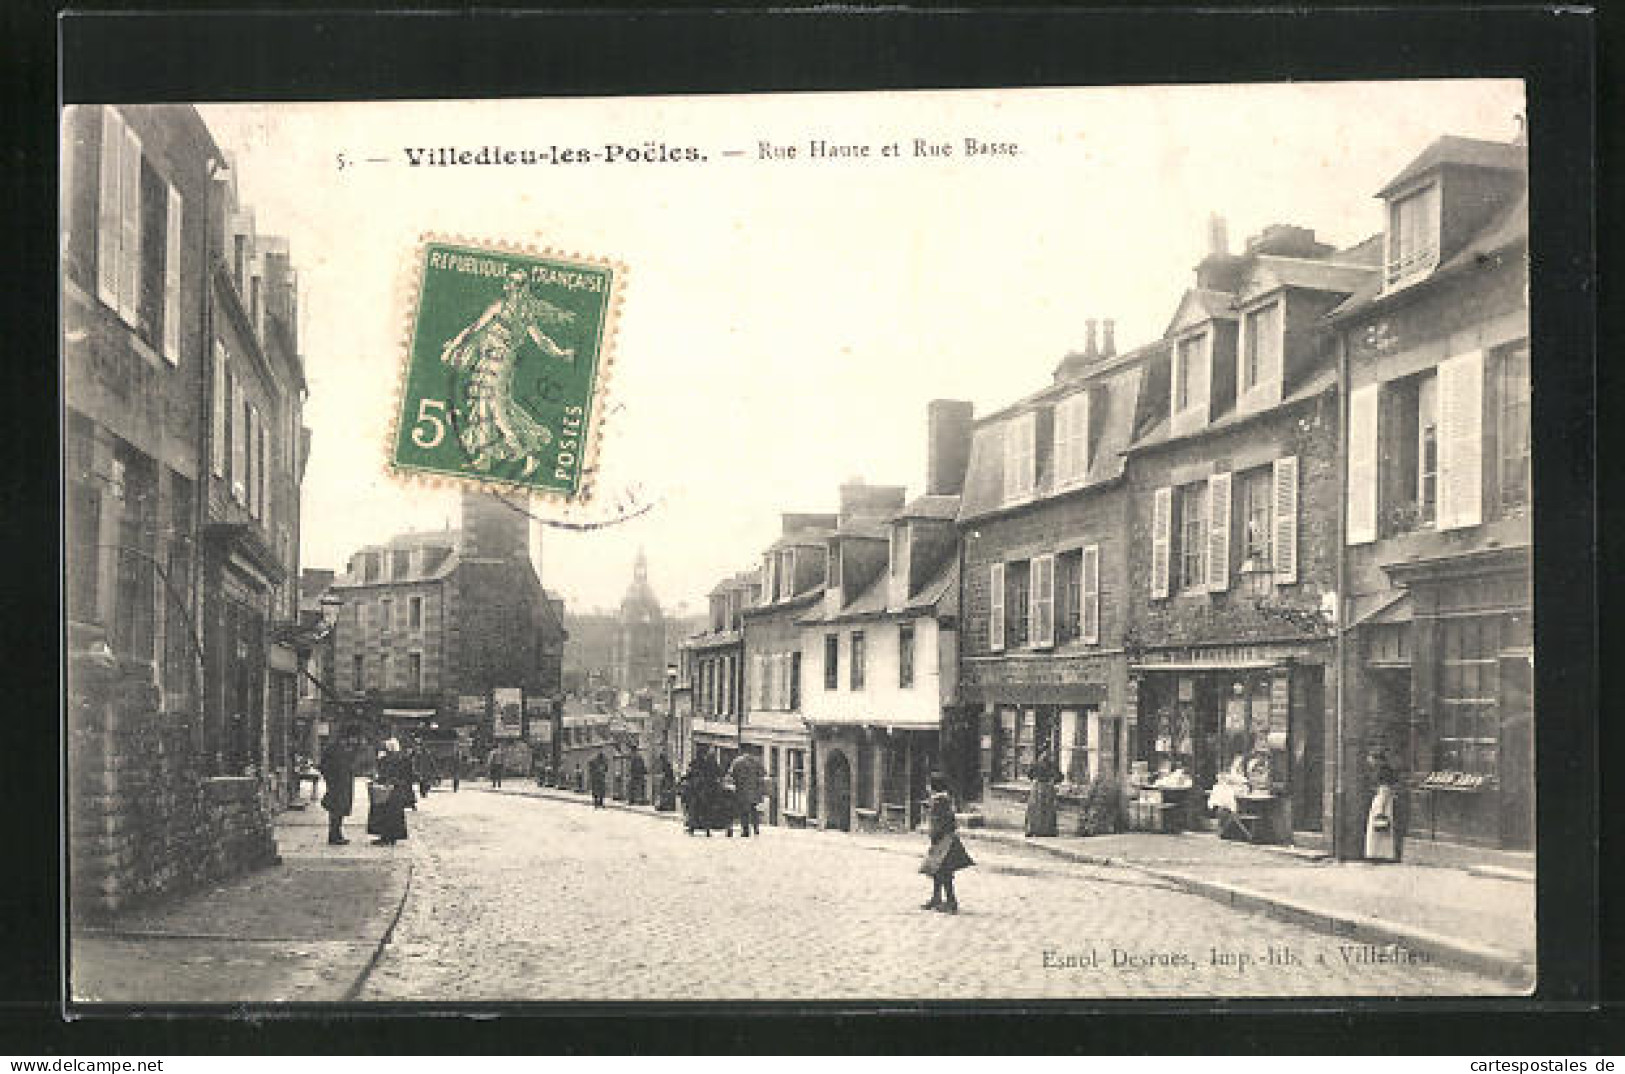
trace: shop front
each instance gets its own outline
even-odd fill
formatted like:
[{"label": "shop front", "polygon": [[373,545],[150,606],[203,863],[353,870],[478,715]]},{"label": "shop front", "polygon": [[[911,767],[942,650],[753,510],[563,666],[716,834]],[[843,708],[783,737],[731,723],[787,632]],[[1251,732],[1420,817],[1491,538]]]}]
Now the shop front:
[{"label": "shop front", "polygon": [[[1132,729],[1130,782],[1140,797],[1177,808],[1158,819],[1158,827],[1208,829],[1226,837],[1277,843],[1293,842],[1293,832],[1319,832],[1323,809],[1327,654],[1320,645],[1262,645],[1162,649],[1145,652],[1130,668],[1131,706],[1138,716]],[[1209,794],[1222,782],[1236,798],[1222,812],[1209,807]]]},{"label": "shop front", "polygon": [[816,791],[822,804],[823,827],[846,831],[911,831],[921,822],[929,795],[929,776],[940,765],[939,726],[917,722],[858,724],[838,720],[817,722],[813,728],[814,769],[822,776]]},{"label": "shop front", "polygon": [[1363,674],[1370,694],[1383,700],[1366,709],[1369,751],[1393,766],[1406,790],[1405,838],[1516,851],[1532,850],[1534,830],[1533,640],[1527,547],[1390,566],[1386,572],[1403,590],[1403,597],[1362,627]]}]

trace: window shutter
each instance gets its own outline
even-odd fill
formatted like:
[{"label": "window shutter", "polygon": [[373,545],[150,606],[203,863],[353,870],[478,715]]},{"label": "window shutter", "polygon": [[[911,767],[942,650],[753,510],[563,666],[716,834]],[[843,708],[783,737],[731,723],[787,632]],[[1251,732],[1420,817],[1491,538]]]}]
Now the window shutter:
[{"label": "window shutter", "polygon": [[1437,514],[1438,528],[1444,530],[1474,526],[1482,522],[1483,442],[1483,351],[1474,351],[1443,361],[1438,368],[1439,426],[1438,443],[1439,481]]},{"label": "window shutter", "polygon": [[215,339],[212,350],[211,431],[211,468],[214,476],[225,477],[227,449],[227,416],[229,403],[227,399],[227,372],[224,345]]},{"label": "window shutter", "polygon": [[118,308],[118,273],[121,262],[119,250],[122,227],[121,217],[122,203],[120,195],[121,167],[124,143],[123,125],[116,111],[109,106],[100,110],[102,118],[96,239],[97,295],[110,308]]},{"label": "window shutter", "polygon": [[1053,555],[1034,557],[1032,564],[1032,598],[1030,602],[1030,620],[1029,631],[1034,647],[1048,647],[1054,645],[1054,597],[1055,559]]},{"label": "window shutter", "polygon": [[1347,486],[1347,544],[1354,545],[1372,542],[1377,536],[1378,494],[1378,417],[1380,386],[1374,384],[1351,391],[1349,398],[1349,444]]},{"label": "window shutter", "polygon": [[140,196],[141,182],[141,140],[127,125],[124,129],[124,146],[120,164],[121,231],[118,264],[118,308],[123,319],[132,326],[136,325],[139,317],[142,228]]},{"label": "window shutter", "polygon": [[1207,577],[1210,591],[1223,592],[1229,588],[1232,498],[1232,475],[1228,472],[1211,474],[1208,483],[1208,513],[1210,528],[1208,551]]},{"label": "window shutter", "polygon": [[1171,517],[1171,487],[1162,487],[1155,490],[1153,500],[1151,551],[1151,596],[1155,598],[1166,598],[1169,592]]},{"label": "window shutter", "polygon": [[183,204],[178,191],[170,184],[167,188],[163,320],[163,355],[173,364],[178,364],[180,345],[180,295]]},{"label": "window shutter", "polygon": [[229,479],[232,497],[238,504],[245,500],[244,480],[246,465],[242,411],[239,405],[237,379],[228,365],[227,380],[227,411],[229,422],[229,434],[231,447]]},{"label": "window shutter", "polygon": [[1081,599],[1082,641],[1087,644],[1099,644],[1099,545],[1092,545],[1083,549],[1080,568],[1082,573]]},{"label": "window shutter", "polygon": [[1202,335],[1203,342],[1195,359],[1191,381],[1191,396],[1188,409],[1197,415],[1190,420],[1193,428],[1201,428],[1209,422],[1210,412],[1211,376],[1216,333],[1216,327],[1212,326]]},{"label": "window shutter", "polygon": [[1294,584],[1298,581],[1297,544],[1298,520],[1298,460],[1296,456],[1287,456],[1275,460],[1273,471],[1274,497],[1274,524],[1273,547],[1276,584]]},{"label": "window shutter", "polygon": [[1072,398],[1068,398],[1058,403],[1054,409],[1053,444],[1052,452],[1055,480],[1054,485],[1063,486],[1073,480],[1075,475],[1072,453],[1072,429],[1074,410]]},{"label": "window shutter", "polygon": [[259,515],[268,518],[270,514],[271,471],[270,464],[270,444],[269,433],[262,414],[256,411],[256,426],[259,449],[258,453],[259,459],[257,470],[259,485]]},{"label": "window shutter", "polygon": [[1002,651],[1005,645],[1005,566],[1002,562],[990,566],[989,615],[989,648],[994,651]]},{"label": "window shutter", "polygon": [[1080,482],[1086,478],[1090,465],[1090,423],[1091,399],[1089,391],[1085,391],[1076,397],[1076,412],[1074,418],[1073,435],[1076,454],[1076,477]]}]

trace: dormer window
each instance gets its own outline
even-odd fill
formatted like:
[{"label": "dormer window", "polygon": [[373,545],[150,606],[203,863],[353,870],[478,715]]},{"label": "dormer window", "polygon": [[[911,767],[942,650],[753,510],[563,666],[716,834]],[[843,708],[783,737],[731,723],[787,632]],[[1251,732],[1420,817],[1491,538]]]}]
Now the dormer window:
[{"label": "dormer window", "polygon": [[1278,385],[1282,372],[1283,330],[1282,300],[1278,298],[1243,314],[1241,357],[1238,373],[1240,394],[1244,396],[1261,386]]},{"label": "dormer window", "polygon": [[1400,286],[1430,273],[1438,263],[1440,231],[1440,194],[1438,182],[1432,182],[1402,196],[1393,198],[1389,205],[1386,263],[1384,280],[1387,287]]},{"label": "dormer window", "polygon": [[1061,487],[1078,484],[1085,480],[1089,465],[1089,394],[1081,391],[1058,402],[1055,408],[1054,437],[1054,454],[1056,471],[1056,486]]},{"label": "dormer window", "polygon": [[1206,425],[1208,420],[1212,330],[1206,330],[1181,339],[1176,343],[1172,359],[1170,409],[1171,431],[1175,436],[1195,431]]},{"label": "dormer window", "polygon": [[1030,411],[1006,421],[1004,431],[1004,500],[1010,502],[1031,496],[1036,483],[1036,437],[1037,415]]}]

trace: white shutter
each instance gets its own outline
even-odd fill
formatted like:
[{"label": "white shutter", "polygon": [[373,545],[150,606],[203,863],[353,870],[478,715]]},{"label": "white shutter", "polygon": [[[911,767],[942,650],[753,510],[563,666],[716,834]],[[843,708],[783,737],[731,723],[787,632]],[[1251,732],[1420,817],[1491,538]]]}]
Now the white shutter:
[{"label": "white shutter", "polygon": [[271,469],[270,462],[270,441],[268,428],[263,415],[256,411],[256,427],[258,439],[258,464],[256,471],[259,483],[259,492],[258,499],[260,516],[268,519],[270,515]]},{"label": "white shutter", "polygon": [[1054,408],[1053,447],[1054,485],[1063,486],[1072,481],[1075,475],[1072,458],[1072,436],[1071,429],[1074,410],[1072,397],[1059,402]]},{"label": "white shutter", "polygon": [[1213,592],[1224,592],[1230,587],[1229,577],[1232,500],[1232,475],[1228,472],[1212,474],[1208,481],[1208,515],[1210,529],[1207,556],[1207,569],[1208,589]]},{"label": "white shutter", "polygon": [[1000,651],[1005,648],[1005,564],[996,562],[990,568],[989,609],[989,646],[991,650]]},{"label": "white shutter", "polygon": [[1273,470],[1274,518],[1273,551],[1274,555],[1275,583],[1280,584],[1293,584],[1297,582],[1298,482],[1298,460],[1296,456],[1288,456],[1275,460]]},{"label": "white shutter", "polygon": [[1032,561],[1032,595],[1030,603],[1029,632],[1034,647],[1049,647],[1054,645],[1054,597],[1055,559],[1052,554],[1035,557]]},{"label": "white shutter", "polygon": [[173,185],[169,185],[167,189],[162,350],[165,357],[173,364],[178,364],[180,348],[180,295],[183,205],[181,197]]},{"label": "white shutter", "polygon": [[1203,342],[1194,372],[1191,405],[1198,415],[1195,421],[1198,428],[1206,425],[1210,419],[1211,378],[1216,336],[1216,327],[1210,327],[1203,337]]},{"label": "white shutter", "polygon": [[1443,361],[1438,368],[1439,426],[1438,439],[1438,460],[1439,466],[1437,511],[1438,529],[1444,530],[1474,526],[1482,522],[1483,460],[1483,351],[1474,351]]},{"label": "white shutter", "polygon": [[1090,464],[1090,393],[1086,391],[1076,397],[1076,408],[1072,432],[1075,445],[1076,476],[1079,481],[1086,479]]},{"label": "white shutter", "polygon": [[1082,641],[1087,644],[1099,644],[1099,600],[1100,590],[1099,567],[1099,545],[1092,545],[1083,549],[1080,567],[1082,575],[1081,594]]},{"label": "white shutter", "polygon": [[122,203],[120,195],[121,166],[124,144],[123,124],[114,108],[104,107],[101,111],[102,117],[96,238],[97,296],[110,308],[118,308],[118,273],[121,262],[119,253],[122,227],[121,219]]},{"label": "white shutter", "polygon": [[1155,490],[1153,500],[1151,551],[1151,597],[1164,599],[1169,593],[1171,518],[1171,487],[1162,487]]},{"label": "white shutter", "polygon": [[127,126],[124,131],[124,146],[120,164],[121,237],[118,264],[118,306],[121,316],[134,327],[138,322],[140,297],[142,225],[140,197],[141,180],[141,140]]},{"label": "white shutter", "polygon": [[241,505],[246,501],[246,479],[247,465],[243,408],[240,404],[240,388],[236,375],[228,368],[228,410],[231,442],[230,479],[232,498]]},{"label": "white shutter", "polygon": [[1374,384],[1351,391],[1349,401],[1347,498],[1347,528],[1346,541],[1350,546],[1376,541],[1378,506],[1378,422],[1380,386]]},{"label": "white shutter", "polygon": [[224,477],[227,453],[227,424],[226,417],[229,404],[227,400],[227,372],[224,345],[215,339],[212,350],[211,430],[211,470],[215,476]]}]

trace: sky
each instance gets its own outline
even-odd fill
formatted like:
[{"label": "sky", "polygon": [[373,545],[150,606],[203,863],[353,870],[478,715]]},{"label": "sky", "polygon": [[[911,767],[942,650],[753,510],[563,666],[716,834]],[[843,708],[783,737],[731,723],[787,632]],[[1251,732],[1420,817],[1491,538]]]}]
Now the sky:
[{"label": "sky", "polygon": [[[616,260],[628,269],[600,455],[603,501],[627,491],[653,507],[633,520],[583,533],[533,524],[533,549],[545,584],[578,612],[619,604],[640,546],[647,550],[650,582],[668,611],[698,612],[720,577],[753,566],[779,531],[780,511],[835,511],[838,485],[854,478],[922,490],[927,402],[963,398],[984,414],[1047,384],[1058,360],[1084,343],[1086,319],[1114,318],[1119,351],[1159,338],[1206,247],[1210,213],[1226,218],[1232,251],[1272,222],[1302,225],[1342,248],[1382,229],[1377,190],[1439,134],[1509,141],[1525,105],[1519,81],[1456,81],[540,100],[199,105],[262,232],[287,236],[300,281],[300,340],[310,391],[304,417],[314,436],[304,484],[302,565],[342,568],[352,550],[406,530],[456,525],[456,493],[407,483],[383,465],[407,339],[412,255],[424,233],[523,243]],[[696,147],[704,162],[412,168],[407,147]],[[809,157],[811,141],[872,147],[866,159]],[[535,503],[536,517],[592,520],[610,511],[604,502],[568,513]],[[965,156],[965,139],[1016,146],[1015,153]],[[915,156],[915,140],[953,146],[952,156]],[[763,159],[760,143],[798,148],[795,159]]]}]

